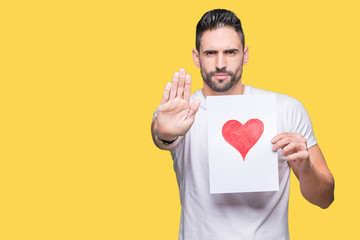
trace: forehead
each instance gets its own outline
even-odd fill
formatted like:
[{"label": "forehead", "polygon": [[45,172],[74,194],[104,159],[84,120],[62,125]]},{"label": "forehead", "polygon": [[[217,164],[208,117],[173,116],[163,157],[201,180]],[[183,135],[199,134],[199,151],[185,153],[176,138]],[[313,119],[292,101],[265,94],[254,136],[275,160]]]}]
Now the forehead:
[{"label": "forehead", "polygon": [[204,32],[201,38],[200,45],[200,50],[215,49],[231,49],[235,48],[239,49],[242,48],[242,45],[240,37],[238,33],[232,27],[228,26],[223,26],[225,27],[220,27],[212,30],[208,30]]}]

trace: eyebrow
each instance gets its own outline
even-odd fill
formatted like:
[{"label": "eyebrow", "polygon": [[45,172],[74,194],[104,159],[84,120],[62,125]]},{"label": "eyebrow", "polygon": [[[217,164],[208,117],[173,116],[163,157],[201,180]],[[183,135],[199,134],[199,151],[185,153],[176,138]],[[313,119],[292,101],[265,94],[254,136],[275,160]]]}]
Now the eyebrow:
[{"label": "eyebrow", "polygon": [[234,48],[235,49],[227,49],[223,52],[239,52],[239,50]]},{"label": "eyebrow", "polygon": [[[239,52],[239,49],[233,48],[232,49],[228,49],[224,50],[225,53],[232,52]],[[205,54],[208,53],[216,53],[219,51],[217,50],[206,50],[202,52]]]},{"label": "eyebrow", "polygon": [[208,53],[216,53],[219,51],[215,50],[206,50],[202,52],[205,54]]}]

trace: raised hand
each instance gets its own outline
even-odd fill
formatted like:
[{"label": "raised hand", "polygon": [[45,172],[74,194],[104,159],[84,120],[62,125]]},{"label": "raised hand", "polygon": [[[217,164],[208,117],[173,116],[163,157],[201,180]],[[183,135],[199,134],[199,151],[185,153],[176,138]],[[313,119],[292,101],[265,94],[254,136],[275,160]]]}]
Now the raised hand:
[{"label": "raised hand", "polygon": [[176,137],[185,135],[192,125],[194,121],[195,115],[200,105],[200,99],[195,99],[190,105],[191,85],[191,76],[188,74],[186,74],[184,69],[180,69],[180,71],[174,73],[172,83],[168,82],[165,87],[160,105],[159,105],[157,113],[157,119],[158,135],[161,139],[170,141],[175,139]]}]

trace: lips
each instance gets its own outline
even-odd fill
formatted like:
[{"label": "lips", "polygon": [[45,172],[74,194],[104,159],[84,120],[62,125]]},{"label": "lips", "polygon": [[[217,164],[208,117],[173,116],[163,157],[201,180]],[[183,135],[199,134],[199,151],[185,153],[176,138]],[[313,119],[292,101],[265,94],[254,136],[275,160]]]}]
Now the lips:
[{"label": "lips", "polygon": [[213,75],[216,79],[221,80],[223,80],[229,77],[230,75],[222,73],[220,74],[215,74]]}]

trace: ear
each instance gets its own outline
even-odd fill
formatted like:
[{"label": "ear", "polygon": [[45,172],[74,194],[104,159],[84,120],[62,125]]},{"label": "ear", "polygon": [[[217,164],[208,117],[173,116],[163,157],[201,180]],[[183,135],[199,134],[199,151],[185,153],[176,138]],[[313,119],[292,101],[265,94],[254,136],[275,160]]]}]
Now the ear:
[{"label": "ear", "polygon": [[249,57],[249,50],[248,46],[245,46],[244,50],[243,65],[246,65],[248,63]]},{"label": "ear", "polygon": [[200,63],[199,54],[197,50],[195,49],[193,49],[192,52],[192,56],[194,63],[197,68],[200,68]]}]

